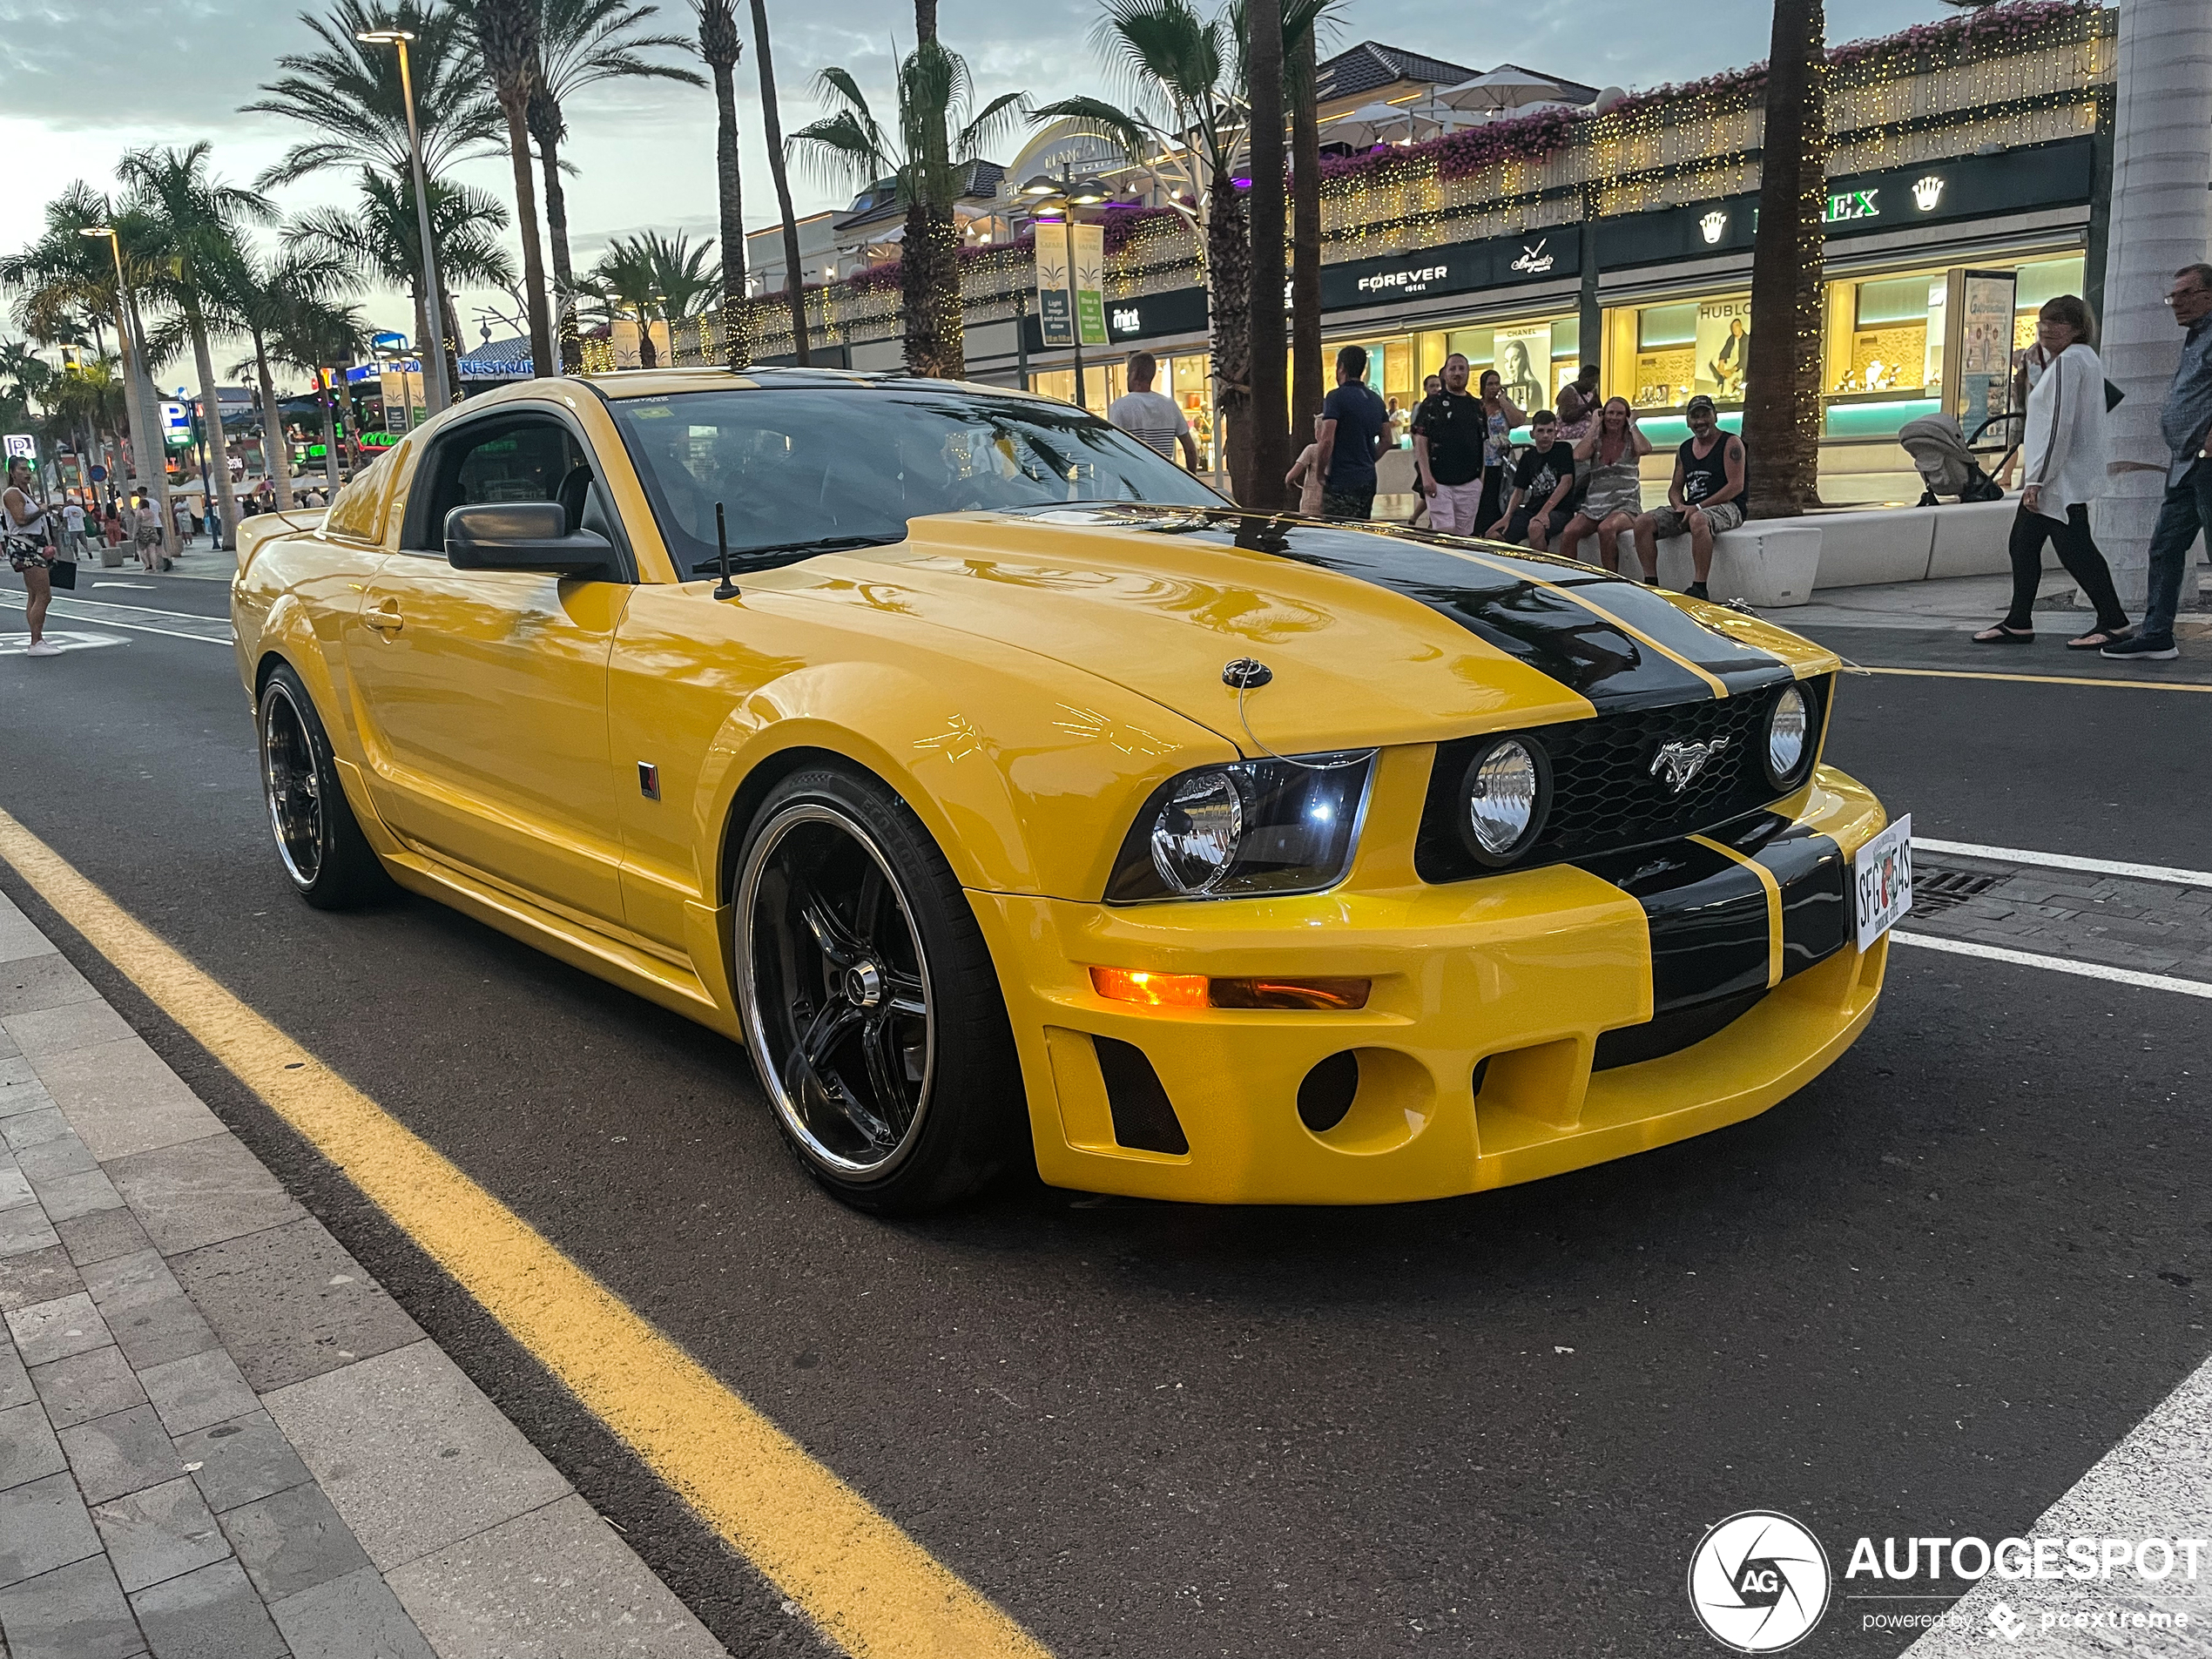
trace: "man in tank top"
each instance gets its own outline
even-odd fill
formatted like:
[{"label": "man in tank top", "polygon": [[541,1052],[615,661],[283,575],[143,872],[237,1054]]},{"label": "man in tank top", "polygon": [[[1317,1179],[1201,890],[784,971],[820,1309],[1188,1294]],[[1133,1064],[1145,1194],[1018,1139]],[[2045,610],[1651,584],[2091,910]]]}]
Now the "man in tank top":
[{"label": "man in tank top", "polygon": [[1638,516],[1633,535],[1644,582],[1655,583],[1658,581],[1657,541],[1686,534],[1690,537],[1694,579],[1685,591],[1690,597],[1707,599],[1714,536],[1742,525],[1747,479],[1744,448],[1740,438],[1718,428],[1714,400],[1702,394],[1692,398],[1684,411],[1692,435],[1680,445],[1665,506]]}]

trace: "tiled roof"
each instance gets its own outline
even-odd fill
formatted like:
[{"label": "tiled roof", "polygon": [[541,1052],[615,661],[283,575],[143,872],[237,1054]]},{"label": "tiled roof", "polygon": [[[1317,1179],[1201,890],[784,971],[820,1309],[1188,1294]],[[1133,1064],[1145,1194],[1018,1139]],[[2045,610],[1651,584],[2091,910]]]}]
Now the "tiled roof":
[{"label": "tiled roof", "polygon": [[[1318,98],[1325,103],[1358,96],[1402,82],[1423,82],[1447,87],[1486,72],[1421,53],[1368,40],[1318,65]],[[1495,69],[1515,71],[1558,84],[1569,102],[1586,104],[1595,100],[1600,89],[1514,64],[1501,64]]]},{"label": "tiled roof", "polygon": [[1482,71],[1423,54],[1367,40],[1320,64],[1316,71],[1318,99],[1325,102],[1352,97],[1405,80],[1425,81],[1438,84],[1453,84],[1470,78]]}]

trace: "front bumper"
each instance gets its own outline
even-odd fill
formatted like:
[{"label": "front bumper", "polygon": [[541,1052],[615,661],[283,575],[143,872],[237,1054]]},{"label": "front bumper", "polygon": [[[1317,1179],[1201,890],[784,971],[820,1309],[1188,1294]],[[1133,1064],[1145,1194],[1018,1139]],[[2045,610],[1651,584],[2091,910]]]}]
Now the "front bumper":
[{"label": "front bumper", "polygon": [[[971,893],[999,968],[1028,1088],[1037,1167],[1051,1184],[1094,1191],[1211,1203],[1366,1204],[1432,1199],[1553,1176],[1743,1121],[1771,1107],[1824,1069],[1858,1036],[1877,1002],[1886,939],[1862,955],[1851,942],[1844,879],[1852,853],[1885,824],[1880,804],[1861,785],[1827,767],[1776,815],[1624,859],[1433,885],[1362,883],[1309,897],[1118,907],[1022,896]],[[1131,1008],[1092,988],[1090,964],[1218,975],[1366,977],[1373,981],[1367,1007],[1355,1012]]]}]

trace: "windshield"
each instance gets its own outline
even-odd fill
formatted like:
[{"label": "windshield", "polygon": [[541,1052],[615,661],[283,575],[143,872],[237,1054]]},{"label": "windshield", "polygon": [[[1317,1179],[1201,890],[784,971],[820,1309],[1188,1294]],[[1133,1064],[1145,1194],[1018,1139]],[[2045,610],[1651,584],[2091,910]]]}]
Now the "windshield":
[{"label": "windshield", "polygon": [[733,568],[762,568],[836,547],[898,542],[914,516],[959,511],[1015,509],[1081,501],[1118,501],[1221,507],[1223,499],[1187,472],[1095,416],[1074,408],[934,386],[719,389],[611,401],[611,408],[678,569],[696,575],[716,559],[715,505],[724,504]]}]

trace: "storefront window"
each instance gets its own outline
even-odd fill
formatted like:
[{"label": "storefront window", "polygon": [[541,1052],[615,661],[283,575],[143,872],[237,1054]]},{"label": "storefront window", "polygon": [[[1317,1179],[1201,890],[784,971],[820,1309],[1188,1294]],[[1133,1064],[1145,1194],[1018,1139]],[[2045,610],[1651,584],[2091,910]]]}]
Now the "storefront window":
[{"label": "storefront window", "polygon": [[1695,372],[1697,304],[1690,303],[1642,307],[1634,314],[1634,346],[1635,354],[1627,396],[1637,409],[1674,408],[1688,401]]},{"label": "storefront window", "polygon": [[2034,343],[2036,314],[2048,300],[2065,294],[2081,295],[2084,290],[2086,260],[2083,255],[2076,254],[2059,259],[2023,263],[2018,268],[2013,349],[2025,350]]}]

